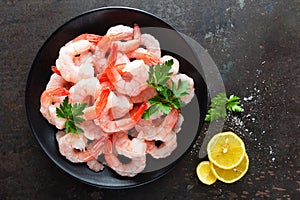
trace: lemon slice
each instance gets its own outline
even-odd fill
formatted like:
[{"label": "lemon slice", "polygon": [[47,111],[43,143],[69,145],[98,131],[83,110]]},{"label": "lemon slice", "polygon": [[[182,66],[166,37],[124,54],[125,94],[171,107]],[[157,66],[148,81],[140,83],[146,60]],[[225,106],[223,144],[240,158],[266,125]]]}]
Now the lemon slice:
[{"label": "lemon slice", "polygon": [[214,136],[209,142],[207,147],[208,157],[211,162],[218,167],[224,169],[231,169],[239,165],[244,157],[245,153],[245,146],[243,141],[235,133],[231,132],[222,132],[224,133],[219,133]]},{"label": "lemon slice", "polygon": [[227,183],[232,183],[242,178],[246,173],[248,169],[249,163],[248,155],[245,152],[245,155],[241,163],[237,166],[231,169],[224,169],[220,168],[213,164],[211,164],[211,169],[214,175],[221,181]]},{"label": "lemon slice", "polygon": [[215,175],[213,174],[211,166],[212,164],[208,161],[203,161],[199,163],[196,169],[196,172],[199,179],[202,183],[209,185],[213,184],[217,179]]}]

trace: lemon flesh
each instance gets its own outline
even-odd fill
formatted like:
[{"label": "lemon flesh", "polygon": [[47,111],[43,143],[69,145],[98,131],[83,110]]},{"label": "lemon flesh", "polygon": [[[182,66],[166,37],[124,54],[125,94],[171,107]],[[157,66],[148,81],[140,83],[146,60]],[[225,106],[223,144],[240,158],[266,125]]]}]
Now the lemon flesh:
[{"label": "lemon flesh", "polygon": [[208,161],[201,161],[203,162],[199,163],[196,169],[196,172],[198,177],[201,182],[205,184],[210,185],[216,182],[217,178],[216,177],[213,173],[211,169],[212,169],[211,166],[212,164]]},{"label": "lemon flesh", "polygon": [[222,132],[224,133],[219,133],[214,136],[209,142],[207,147],[208,157],[211,162],[218,167],[224,169],[231,169],[235,167],[240,164],[244,157],[245,153],[245,147],[244,143],[239,136],[232,132]]},{"label": "lemon flesh", "polygon": [[220,168],[214,164],[210,165],[213,173],[217,178],[219,180],[226,183],[231,183],[235,182],[239,180],[245,175],[248,170],[249,164],[249,159],[247,154],[245,152],[245,155],[240,164],[237,166],[231,169],[224,169]]}]

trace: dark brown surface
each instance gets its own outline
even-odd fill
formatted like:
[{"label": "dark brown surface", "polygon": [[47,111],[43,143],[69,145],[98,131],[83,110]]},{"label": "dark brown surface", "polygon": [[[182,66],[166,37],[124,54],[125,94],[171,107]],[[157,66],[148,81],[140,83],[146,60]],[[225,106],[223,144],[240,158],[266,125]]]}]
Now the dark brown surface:
[{"label": "dark brown surface", "polygon": [[[261,199],[266,198],[277,199],[300,199],[299,141],[300,117],[299,97],[300,55],[299,47],[300,41],[300,19],[299,0],[283,1],[268,0],[246,1],[239,0],[223,1],[168,1],[155,2],[149,1],[91,1],[22,1],[6,0],[0,2],[0,28],[1,84],[0,139],[1,143],[0,166],[0,199],[7,199],[201,199]],[[36,53],[50,34],[69,19],[90,9],[110,5],[120,5],[134,7],[148,11],[162,18],[183,33],[193,38],[206,48],[218,66],[224,80],[227,94],[233,93],[241,97],[245,111],[239,115],[231,115],[227,118],[224,130],[231,130],[240,135],[245,142],[250,161],[249,171],[241,180],[233,184],[225,184],[219,181],[211,186],[202,185],[195,175],[195,167],[201,161],[198,157],[198,151],[201,145],[199,140],[191,151],[169,174],[154,182],[138,188],[118,190],[112,190],[97,188],[79,182],[62,171],[46,156],[36,141],[27,123],[25,107],[25,91],[27,76]],[[202,135],[208,127],[207,123],[202,131]]]}]

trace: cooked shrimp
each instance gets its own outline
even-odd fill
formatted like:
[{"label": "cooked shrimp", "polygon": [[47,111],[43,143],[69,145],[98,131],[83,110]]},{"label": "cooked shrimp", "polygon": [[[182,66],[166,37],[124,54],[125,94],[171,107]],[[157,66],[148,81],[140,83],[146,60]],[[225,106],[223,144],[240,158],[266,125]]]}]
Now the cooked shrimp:
[{"label": "cooked shrimp", "polygon": [[121,65],[115,65],[116,60],[117,56],[117,46],[115,43],[112,47],[111,55],[109,57],[109,65],[106,70],[106,75],[109,80],[114,87],[119,93],[124,94],[130,96],[135,96],[137,95],[148,86],[147,82],[146,81],[148,78],[148,72],[147,74],[149,67],[141,60],[137,60]]},{"label": "cooked shrimp", "polygon": [[70,102],[75,102],[79,103],[88,102],[91,96],[94,101],[99,95],[100,91],[101,93],[102,88],[99,82],[99,80],[95,77],[91,77],[93,78],[83,79],[81,80],[73,86],[71,87],[69,91],[70,93],[69,98],[70,96]]},{"label": "cooked shrimp", "polygon": [[159,63],[160,63],[160,59],[149,53],[146,49],[140,48],[137,49],[131,52],[127,53],[127,56],[131,59],[133,58],[139,60],[143,60],[145,64],[150,65],[155,65]]},{"label": "cooked shrimp", "polygon": [[108,54],[113,41],[123,40],[132,37],[133,33],[132,34],[133,29],[131,27],[127,27],[122,25],[118,25],[114,27],[111,27],[107,32],[107,34],[102,37],[100,41],[96,45],[93,57],[93,62],[95,66],[96,72],[101,75],[105,70],[107,68],[108,62],[106,55]]},{"label": "cooked shrimp", "polygon": [[156,89],[152,87],[149,86],[147,87],[143,90],[136,96],[131,96],[130,99],[133,103],[140,103],[148,101],[148,100],[157,95]]},{"label": "cooked shrimp", "polygon": [[117,153],[125,156],[129,158],[140,157],[145,155],[146,153],[146,143],[142,140],[137,138],[129,139],[128,134],[127,132],[117,132],[119,133],[114,133],[112,137],[112,141],[117,152]]},{"label": "cooked shrimp", "polygon": [[93,43],[93,47],[92,50],[94,49],[97,43],[101,40],[102,36],[97,35],[95,34],[91,34],[86,33],[82,34],[73,39],[71,42],[75,42],[81,40],[86,40],[92,43]]},{"label": "cooked shrimp", "polygon": [[177,109],[173,109],[163,120],[159,125],[153,123],[153,121],[149,119],[144,121],[149,121],[145,123],[141,120],[142,122],[135,125],[135,128],[139,133],[137,137],[142,139],[149,140],[156,140],[165,141],[166,139],[166,135],[173,129],[176,124],[178,120],[179,112]]},{"label": "cooked shrimp", "polygon": [[138,48],[131,52],[127,52],[129,53],[127,54],[129,58],[141,59],[148,65],[155,65],[159,63],[160,63],[161,54],[160,45],[158,41],[152,35],[148,34],[142,34],[141,37],[141,41],[140,43],[142,48]]},{"label": "cooked shrimp", "polygon": [[125,40],[130,39],[133,35],[133,33],[134,29],[132,27],[126,26],[120,24],[109,28],[107,31],[106,35],[111,38],[111,39],[116,41],[117,40]]},{"label": "cooked shrimp", "polygon": [[182,114],[180,113],[178,117],[177,123],[175,125],[173,129],[173,130],[175,133],[179,133],[181,129],[181,127],[184,121],[184,118]]},{"label": "cooked shrimp", "polygon": [[166,55],[162,57],[161,56],[160,61],[163,63],[169,60],[173,60],[173,65],[171,66],[171,70],[170,70],[173,74],[174,75],[178,73],[179,71],[179,61],[175,58],[171,56],[167,55]]},{"label": "cooked shrimp", "polygon": [[107,138],[105,137],[100,138],[100,139],[93,143],[93,145],[87,149],[87,145],[88,139],[82,134],[75,134],[69,133],[64,135],[60,132],[58,132],[56,137],[57,139],[60,153],[72,162],[76,163],[87,162],[96,159],[101,152],[103,152]]},{"label": "cooked shrimp", "polygon": [[189,89],[188,93],[189,93],[188,95],[181,98],[182,101],[186,103],[186,104],[190,102],[194,96],[194,83],[193,79],[184,74],[178,74],[170,78],[172,79],[172,80],[176,85],[177,86],[179,80],[183,81],[187,81],[189,84],[190,89]]},{"label": "cooked shrimp", "polygon": [[83,118],[88,121],[89,120],[93,120],[97,118],[95,107],[96,106],[90,106],[86,107],[83,111],[84,115],[83,113]]},{"label": "cooked shrimp", "polygon": [[94,105],[96,116],[96,118],[101,118],[103,114],[104,113],[109,109],[105,109],[107,104],[109,95],[111,91],[108,89],[104,89],[99,96],[96,101]]},{"label": "cooked shrimp", "polygon": [[164,158],[168,156],[176,149],[177,145],[177,140],[176,133],[175,133],[172,131],[170,131],[167,135],[166,139],[163,143],[158,146],[156,146],[155,141],[146,141],[147,147],[147,153],[148,153],[153,157],[157,159],[160,158]]},{"label": "cooked shrimp", "polygon": [[110,48],[111,42],[110,38],[106,36],[104,36],[98,43],[95,49],[95,51],[93,57],[93,65],[94,63],[96,73],[101,75],[105,70],[107,66],[107,61],[106,54]]},{"label": "cooked shrimp", "polygon": [[88,167],[92,170],[96,172],[102,171],[104,169],[104,165],[97,160],[98,159],[94,159],[92,160],[87,162]]},{"label": "cooked shrimp", "polygon": [[106,144],[105,152],[104,155],[107,165],[120,175],[123,176],[133,177],[134,176],[143,171],[146,165],[146,156],[144,155],[140,157],[136,157],[132,158],[130,162],[125,164],[126,163],[122,163],[117,156],[113,151],[113,145],[111,141],[109,139]]},{"label": "cooked shrimp", "polygon": [[[106,89],[101,90],[100,95],[97,97],[95,102],[94,105],[87,107],[83,110],[84,114],[84,118],[87,120],[95,120],[95,119],[100,117],[105,109],[107,107],[108,110],[114,106],[112,103],[109,103],[112,106],[107,106],[109,99],[109,96],[111,92],[109,88],[104,88]],[[124,113],[124,108],[120,107],[122,113],[123,111]],[[130,105],[126,107],[133,107]],[[116,111],[116,113],[119,112],[121,111]],[[125,110],[129,111],[126,108],[125,109]],[[118,107],[119,106],[115,107],[118,108]],[[111,100],[109,101],[111,102]]]},{"label": "cooked shrimp", "polygon": [[102,137],[106,136],[107,134],[102,131],[100,127],[95,124],[93,120],[92,122],[91,120],[89,121],[85,121],[78,125],[78,127],[82,129],[85,137],[90,140],[100,139]]},{"label": "cooked shrimp", "polygon": [[54,72],[51,76],[49,81],[46,86],[46,90],[52,88],[64,88],[69,89],[71,85],[72,84],[70,84],[59,75],[55,73]]},{"label": "cooked shrimp", "polygon": [[65,122],[66,120],[62,118],[58,118],[56,115],[56,107],[58,107],[63,101],[63,99],[70,93],[64,88],[49,88],[51,89],[46,89],[42,94],[40,100],[41,105],[40,110],[40,111],[44,117],[48,120],[48,122],[54,125],[59,129],[63,129],[65,124]]},{"label": "cooked shrimp", "polygon": [[136,24],[134,25],[133,34],[133,39],[125,41],[118,41],[114,42],[116,43],[118,47],[118,51],[122,52],[123,53],[127,53],[136,49],[140,46],[141,42],[141,34],[139,26]]},{"label": "cooked shrimp", "polygon": [[123,71],[121,72],[126,74],[126,78],[122,77],[122,76],[118,70],[113,66],[108,67],[106,72],[109,79],[119,93],[124,94],[130,96],[136,96],[148,86],[147,82],[148,78],[148,73],[149,67],[141,60],[133,60],[135,61],[126,64],[122,70]]},{"label": "cooked shrimp", "polygon": [[100,126],[103,131],[110,133],[115,132],[126,131],[132,129],[135,125],[141,118],[144,112],[147,108],[147,103],[144,103],[138,107],[133,109],[129,112],[129,116],[126,116],[120,119],[118,119],[114,120],[113,117],[109,111],[111,110],[109,109],[105,109],[100,116],[96,121],[96,124]]},{"label": "cooked shrimp", "polygon": [[159,59],[161,56],[160,44],[159,43],[157,39],[153,36],[149,34],[142,34],[141,37],[141,45],[145,47],[145,48],[148,52],[149,53]]},{"label": "cooked shrimp", "polygon": [[[66,45],[60,49],[59,56],[57,60],[56,61],[56,66],[59,71],[61,75],[66,81],[75,83],[84,78],[90,78],[94,76],[94,69],[92,64],[91,49],[93,48],[93,44],[86,40],[77,40],[79,41],[68,43],[70,44]],[[80,59],[76,58],[78,57],[82,58]]]},{"label": "cooked shrimp", "polygon": [[126,64],[130,62],[130,60],[127,55],[122,53],[118,52],[117,57],[115,64],[115,65]]},{"label": "cooked shrimp", "polygon": [[113,92],[111,91],[108,97],[108,101],[106,107],[106,109],[111,109],[110,112],[114,120],[120,118],[129,113],[129,111],[133,108],[133,104],[132,104],[127,96]]}]

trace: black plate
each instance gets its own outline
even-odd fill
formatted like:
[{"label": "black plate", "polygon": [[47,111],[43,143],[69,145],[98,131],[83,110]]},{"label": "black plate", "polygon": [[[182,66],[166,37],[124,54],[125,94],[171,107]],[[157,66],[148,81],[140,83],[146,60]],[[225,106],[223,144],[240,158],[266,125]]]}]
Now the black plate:
[{"label": "black plate", "polygon": [[[100,187],[109,188],[125,188],[132,187],[148,183],[161,177],[169,171],[190,149],[197,138],[202,127],[207,107],[207,90],[206,85],[200,73],[201,70],[194,52],[181,36],[175,29],[165,22],[157,17],[147,12],[131,8],[121,7],[107,7],[93,10],[92,10],[70,20],[54,32],[43,45],[36,56],[31,68],[28,78],[26,92],[26,107],[28,120],[31,128],[38,142],[50,159],[66,172],[83,182]],[[155,160],[147,156],[147,167],[143,172],[132,178],[122,177],[118,175],[107,167],[102,172],[96,173],[92,172],[85,164],[75,164],[70,162],[60,155],[55,137],[56,128],[49,124],[42,116],[39,111],[40,105],[40,96],[47,84],[52,73],[50,65],[54,65],[60,48],[66,43],[75,37],[83,33],[92,33],[101,35],[105,34],[109,27],[119,24],[127,25],[132,27],[135,22],[142,28],[142,33],[146,32],[155,36],[160,42],[163,55],[170,54],[176,57],[180,63],[180,72],[187,74],[195,80],[195,91],[196,95],[188,105],[181,110],[185,118],[181,132],[177,135],[178,147],[168,158]],[[164,28],[169,31],[161,31],[156,28]],[[192,65],[191,63],[197,63]]]}]

